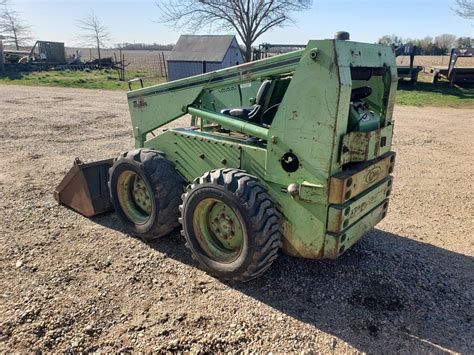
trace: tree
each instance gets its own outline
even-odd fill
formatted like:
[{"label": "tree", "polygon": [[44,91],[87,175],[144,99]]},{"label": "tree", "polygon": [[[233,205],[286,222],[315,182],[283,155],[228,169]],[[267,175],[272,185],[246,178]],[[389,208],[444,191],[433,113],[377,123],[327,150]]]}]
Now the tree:
[{"label": "tree", "polygon": [[459,37],[456,42],[456,47],[461,48],[469,48],[473,46],[474,42],[472,38],[468,37]]},{"label": "tree", "polygon": [[428,55],[432,54],[433,48],[434,46],[433,41],[434,41],[432,37],[428,36],[427,36],[424,38],[419,40],[419,46],[421,49],[423,53]]},{"label": "tree", "polygon": [[276,27],[282,27],[290,23],[295,23],[290,14],[297,12],[307,10],[312,6],[312,0],[196,0],[156,0],[155,2],[163,17],[160,22],[166,23],[178,28],[185,28],[193,32],[207,28],[211,29],[215,26],[223,30],[235,30],[245,46],[245,60],[250,62],[252,55],[252,45],[263,34]]},{"label": "tree", "polygon": [[378,44],[391,45],[395,46],[396,47],[403,45],[403,39],[395,35],[385,35],[378,40]]},{"label": "tree", "polygon": [[110,39],[110,35],[106,27],[102,25],[100,21],[92,9],[91,12],[82,19],[77,21],[77,27],[84,32],[81,35],[84,41],[84,44],[90,46],[95,46],[98,52],[99,68],[101,65],[101,50],[106,44]]},{"label": "tree", "polygon": [[474,19],[474,1],[472,0],[456,0],[456,8],[453,9],[454,11],[457,15],[466,19]]},{"label": "tree", "polygon": [[0,13],[0,33],[4,35],[5,39],[4,40],[6,44],[11,44],[15,46],[16,50],[19,50],[21,46],[26,44],[31,39],[30,34],[30,27],[23,21],[18,12],[15,11],[10,8],[7,0],[0,0],[0,4],[1,8]]},{"label": "tree", "polygon": [[443,55],[448,53],[453,47],[455,47],[456,40],[456,36],[449,34],[443,34],[438,36],[437,36],[434,41],[435,46],[437,46],[440,50]]}]

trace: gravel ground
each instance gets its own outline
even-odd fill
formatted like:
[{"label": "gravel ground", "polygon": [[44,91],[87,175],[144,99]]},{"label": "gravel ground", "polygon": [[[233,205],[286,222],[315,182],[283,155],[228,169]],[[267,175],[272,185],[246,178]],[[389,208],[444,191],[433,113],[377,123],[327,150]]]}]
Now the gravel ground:
[{"label": "gravel ground", "polygon": [[394,147],[397,152],[396,184],[388,217],[338,261],[313,261],[281,256],[264,276],[248,284],[226,284],[210,277],[195,266],[178,233],[149,244],[125,235],[113,214],[87,219],[55,203],[51,194],[77,155],[86,161],[110,157],[131,148],[132,142],[125,94],[117,92],[0,86],[1,155],[0,160],[0,351],[179,351],[293,351],[394,353],[429,353],[450,352],[473,353],[473,172],[473,111],[468,109],[397,107],[396,112],[396,135]]}]

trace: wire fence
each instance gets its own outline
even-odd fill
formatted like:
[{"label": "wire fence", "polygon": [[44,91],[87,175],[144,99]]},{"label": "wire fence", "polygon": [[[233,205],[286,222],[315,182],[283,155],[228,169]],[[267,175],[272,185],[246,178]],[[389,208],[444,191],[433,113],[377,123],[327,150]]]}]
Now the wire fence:
[{"label": "wire fence", "polygon": [[[145,50],[131,50],[109,49],[101,50],[101,58],[104,60],[110,57],[114,63],[123,64],[124,70],[124,79],[127,80],[137,77],[141,77],[149,79],[162,79],[166,80],[168,76],[167,59],[171,51]],[[98,59],[98,53],[97,49],[71,48],[66,48],[66,55],[69,59],[74,56],[80,56],[81,61],[88,62]]]}]

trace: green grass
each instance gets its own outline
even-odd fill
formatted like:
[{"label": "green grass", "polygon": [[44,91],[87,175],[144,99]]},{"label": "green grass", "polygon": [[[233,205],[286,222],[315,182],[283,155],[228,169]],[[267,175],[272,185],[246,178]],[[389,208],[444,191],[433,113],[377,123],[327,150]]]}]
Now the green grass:
[{"label": "green grass", "polygon": [[[5,76],[0,76],[0,84],[13,85],[41,86],[82,88],[91,89],[123,90],[127,90],[128,86],[127,82],[119,81],[117,71],[113,70],[79,71],[72,71],[66,70],[64,71],[49,71],[39,72],[17,73],[12,73]],[[164,81],[164,79],[151,76],[149,72],[144,71],[142,72],[126,72],[128,78],[136,77],[140,77],[144,78],[146,85],[156,84]]]},{"label": "green grass", "polygon": [[[119,81],[117,72],[113,70],[87,71],[67,71],[59,71],[16,73],[5,76],[0,76],[0,84],[17,85],[64,87],[96,89],[121,90],[127,90],[128,86],[127,82],[123,82]],[[435,85],[431,84],[429,75],[421,73],[419,82],[414,86],[407,83],[400,83],[396,101],[398,105],[429,106],[474,107],[474,89],[470,89],[455,87],[450,87],[449,83],[445,82],[441,82]],[[146,86],[163,82],[164,78],[153,77],[148,71],[138,71],[136,72],[127,72],[127,78],[140,77],[144,78]]]},{"label": "green grass", "polygon": [[421,106],[470,107],[474,107],[474,89],[472,88],[451,87],[447,81],[441,81],[437,84],[433,84],[430,82],[431,78],[429,75],[423,74],[419,77],[420,81],[414,86],[404,82],[400,82],[395,103],[402,105]]}]

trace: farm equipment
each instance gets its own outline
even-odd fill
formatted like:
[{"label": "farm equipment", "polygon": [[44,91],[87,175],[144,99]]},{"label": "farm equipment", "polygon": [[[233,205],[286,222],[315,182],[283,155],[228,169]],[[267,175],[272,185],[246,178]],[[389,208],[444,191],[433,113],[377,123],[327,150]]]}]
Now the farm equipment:
[{"label": "farm equipment", "polygon": [[11,64],[16,64],[20,62],[24,62],[23,58],[28,58],[29,52],[27,51],[8,50],[4,50],[4,52],[5,62]]},{"label": "farm equipment", "polygon": [[36,41],[32,48],[28,51],[5,50],[5,59],[6,63],[13,65],[18,68],[25,70],[81,70],[88,69],[92,70],[105,69],[123,69],[123,58],[119,61],[111,57],[107,57],[99,59],[94,59],[84,62],[81,58],[79,49],[71,58],[66,58],[65,46],[63,42],[40,41]]},{"label": "farm equipment", "polygon": [[304,49],[306,46],[306,44],[302,45],[303,44],[277,44],[263,43],[259,45],[258,49],[254,49],[253,54],[253,60],[258,60],[270,57],[271,56],[282,54],[287,52],[294,51],[300,49]]},{"label": "farm equipment", "polygon": [[[67,190],[94,191],[98,197],[107,183],[112,207],[130,233],[147,240],[166,235],[181,225],[187,246],[201,266],[211,274],[227,280],[247,281],[260,275],[270,267],[280,249],[292,256],[316,259],[337,259],[387,215],[395,158],[391,148],[393,129],[392,115],[398,78],[394,54],[391,47],[337,40],[311,40],[305,49],[217,71],[154,86],[141,88],[127,92],[136,149],[122,154],[114,160],[107,175],[97,173],[95,178],[79,178],[74,186],[73,175],[83,173],[79,163],[66,178],[70,182],[61,184],[55,195],[58,201],[84,213],[80,208],[71,204],[74,193],[65,198]],[[167,124],[185,116],[190,118],[191,126],[158,131]],[[109,168],[110,161],[95,165],[96,170]],[[104,202],[97,197],[98,208]]]},{"label": "farm equipment", "polygon": [[36,41],[36,42],[30,51],[29,60],[39,61],[46,65],[55,65],[67,63],[66,62],[65,46],[63,42],[41,41]]},{"label": "farm equipment", "polygon": [[459,58],[466,57],[470,58],[474,57],[474,49],[472,48],[462,49],[456,48],[452,49],[451,53],[448,67],[432,67],[431,72],[433,75],[433,82],[434,84],[438,83],[439,79],[444,78],[450,82],[451,86],[458,85],[466,85],[474,84],[474,67],[456,67]]},{"label": "farm equipment", "polygon": [[414,46],[403,45],[395,49],[396,56],[409,56],[409,65],[397,65],[397,71],[399,80],[403,80],[408,79],[411,84],[415,85],[418,81],[418,77],[420,72],[424,70],[424,66],[414,66],[414,61],[415,57],[418,53],[418,47]]},{"label": "farm equipment", "polygon": [[63,64],[66,62],[65,55],[65,50],[64,43],[60,42],[42,41],[36,41],[32,48],[28,51],[9,50],[4,52],[8,62],[14,64],[29,63],[47,65]]}]

